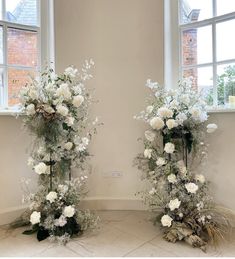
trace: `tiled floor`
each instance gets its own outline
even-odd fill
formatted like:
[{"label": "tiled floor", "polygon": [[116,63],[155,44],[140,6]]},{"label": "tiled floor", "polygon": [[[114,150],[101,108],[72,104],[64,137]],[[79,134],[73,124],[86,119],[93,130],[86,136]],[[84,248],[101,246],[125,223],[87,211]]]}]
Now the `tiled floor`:
[{"label": "tiled floor", "polygon": [[172,244],[167,242],[162,239],[159,227],[155,227],[148,221],[149,213],[141,211],[101,211],[96,213],[102,218],[99,231],[91,233],[86,233],[80,238],[73,239],[65,246],[61,246],[51,243],[47,240],[40,242],[37,241],[34,235],[30,236],[21,235],[23,228],[19,229],[7,231],[2,227],[0,230],[0,256],[20,256],[57,257],[62,256],[66,257],[95,256],[125,256],[129,257],[164,256],[193,256],[197,257],[210,256],[235,256],[235,241],[230,244],[225,244],[216,249],[209,248],[206,254],[199,249],[194,249],[183,243]]}]

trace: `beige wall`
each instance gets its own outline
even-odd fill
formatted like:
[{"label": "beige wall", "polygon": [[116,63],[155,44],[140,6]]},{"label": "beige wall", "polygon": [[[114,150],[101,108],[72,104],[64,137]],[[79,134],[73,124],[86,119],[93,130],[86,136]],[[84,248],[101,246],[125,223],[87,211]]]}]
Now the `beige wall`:
[{"label": "beige wall", "polygon": [[[142,151],[142,145],[136,141],[143,133],[144,125],[140,122],[133,120],[133,116],[144,107],[146,97],[148,93],[144,86],[146,79],[150,77],[162,83],[163,79],[163,1],[159,0],[55,0],[56,57],[56,66],[59,71],[71,63],[78,66],[86,58],[92,57],[96,63],[94,71],[95,78],[88,85],[95,88],[95,98],[100,101],[94,108],[93,115],[99,115],[104,125],[99,129],[99,133],[92,143],[91,151],[95,155],[92,161],[93,172],[89,182],[91,199],[100,199],[101,208],[136,208],[140,205],[134,202],[136,192],[141,189],[140,174],[132,165],[133,156]],[[0,116],[0,223],[2,223],[2,213],[10,211],[21,206],[21,199],[20,178],[34,175],[27,167],[27,151],[30,141],[28,134],[21,129],[21,120],[8,116]],[[219,126],[219,130],[213,135],[209,135],[210,151],[207,168],[208,176],[211,181],[212,191],[218,201],[231,208],[235,209],[235,186],[234,153],[235,137],[234,133],[235,123],[234,113],[212,114],[210,119],[216,122]],[[107,178],[103,175],[113,171],[121,171],[124,175],[120,178]],[[7,212],[4,217],[8,217]]]}]

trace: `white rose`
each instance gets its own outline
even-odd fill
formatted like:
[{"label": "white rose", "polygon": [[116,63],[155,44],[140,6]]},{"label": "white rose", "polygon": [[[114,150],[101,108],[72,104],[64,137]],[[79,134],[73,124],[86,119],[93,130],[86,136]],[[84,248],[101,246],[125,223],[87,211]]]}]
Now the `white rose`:
[{"label": "white rose", "polygon": [[194,108],[196,107],[193,108],[189,111],[192,116],[193,119],[196,120],[200,120],[200,118],[202,111],[198,108]]},{"label": "white rose", "polygon": [[78,70],[75,68],[71,67],[67,67],[64,72],[65,75],[68,76],[72,77],[72,78],[76,77]]},{"label": "white rose", "polygon": [[189,193],[191,193],[195,194],[197,191],[198,190],[198,186],[194,183],[189,183],[185,184],[185,187]]},{"label": "white rose", "polygon": [[26,113],[28,116],[33,115],[36,113],[35,109],[35,105],[33,104],[29,104],[26,108]]},{"label": "white rose", "polygon": [[70,90],[68,86],[68,84],[64,83],[60,85],[60,86],[56,91],[56,96],[58,97],[62,97],[66,100],[69,100],[71,98],[71,94]]},{"label": "white rose", "polygon": [[69,206],[64,207],[63,214],[64,216],[70,218],[71,216],[72,218],[75,213],[75,208],[73,206],[69,205]]},{"label": "white rose", "polygon": [[55,110],[49,105],[44,105],[44,110],[48,113],[50,114],[55,113]]},{"label": "white rose", "polygon": [[196,176],[195,174],[195,180],[198,181],[203,184],[204,182],[205,184],[205,176],[201,174],[197,174]]},{"label": "white rose", "polygon": [[51,203],[53,203],[57,198],[58,197],[56,192],[52,191],[48,193],[46,197],[46,201],[47,200]]},{"label": "white rose", "polygon": [[175,150],[175,145],[172,143],[169,142],[165,144],[164,151],[169,154],[172,154]]},{"label": "white rose", "polygon": [[31,214],[30,219],[30,221],[32,224],[33,225],[40,223],[41,215],[41,213],[36,211],[35,211]]},{"label": "white rose", "polygon": [[65,122],[68,126],[72,126],[74,124],[75,118],[70,116],[66,118]]},{"label": "white rose", "polygon": [[170,201],[168,205],[171,211],[175,211],[174,210],[179,208],[181,203],[182,202],[178,200],[178,198],[175,199]]},{"label": "white rose", "polygon": [[169,182],[173,184],[177,182],[176,175],[174,174],[170,174],[170,176],[169,174],[167,178]]},{"label": "white rose", "polygon": [[169,118],[173,116],[173,111],[165,107],[162,107],[158,109],[158,115],[163,118]]},{"label": "white rose", "polygon": [[183,218],[183,213],[179,213],[179,217]]},{"label": "white rose", "polygon": [[38,92],[36,90],[30,89],[29,93],[29,97],[34,100],[37,99],[38,99]]},{"label": "white rose", "polygon": [[168,215],[164,215],[163,217],[162,215],[161,222],[164,227],[170,227],[172,223],[173,219]]},{"label": "white rose", "polygon": [[152,149],[145,149],[144,152],[144,157],[150,159],[152,154]]},{"label": "white rose", "polygon": [[61,114],[63,116],[67,116],[69,111],[67,107],[61,104],[60,104],[56,106],[57,113]]},{"label": "white rose", "polygon": [[73,148],[73,143],[71,142],[67,142],[66,144],[65,142],[64,148],[67,150],[71,150],[72,146]]},{"label": "white rose", "polygon": [[40,175],[43,174],[48,174],[48,167],[45,163],[41,162],[35,166],[34,169],[36,173]]},{"label": "white rose", "polygon": [[149,130],[145,131],[145,138],[149,141],[151,142],[154,141],[156,134],[152,131]]},{"label": "white rose", "polygon": [[154,188],[152,188],[149,192],[150,195],[154,195],[156,193],[156,189]]},{"label": "white rose", "polygon": [[155,117],[151,119],[150,122],[150,126],[154,129],[160,130],[160,129],[164,127],[164,121],[159,117]]},{"label": "white rose", "polygon": [[213,123],[214,124],[208,124],[207,127],[207,132],[209,133],[213,133],[215,131],[217,131],[215,130],[219,127],[217,125]]},{"label": "white rose", "polygon": [[74,106],[78,108],[84,101],[84,97],[81,95],[76,95],[78,96],[74,96],[72,103]]},{"label": "white rose", "polygon": [[171,129],[178,126],[177,122],[173,119],[168,119],[166,123],[166,124],[169,130],[170,129]]},{"label": "white rose", "polygon": [[148,106],[147,105],[146,110],[148,114],[152,113],[152,112],[154,108],[153,106]]},{"label": "white rose", "polygon": [[62,214],[59,218],[54,221],[54,225],[57,226],[62,227],[67,224],[67,221],[65,216],[63,215]]},{"label": "white rose", "polygon": [[164,158],[160,157],[159,157],[156,162],[157,167],[158,166],[162,166],[166,164],[166,162]]}]

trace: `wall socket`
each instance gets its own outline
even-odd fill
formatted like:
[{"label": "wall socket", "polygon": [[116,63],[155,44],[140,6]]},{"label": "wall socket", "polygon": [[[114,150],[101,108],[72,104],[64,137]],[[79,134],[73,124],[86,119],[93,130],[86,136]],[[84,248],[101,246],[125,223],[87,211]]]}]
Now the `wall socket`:
[{"label": "wall socket", "polygon": [[102,175],[106,178],[119,178],[123,176],[123,173],[120,171],[110,171],[112,172],[107,172]]}]

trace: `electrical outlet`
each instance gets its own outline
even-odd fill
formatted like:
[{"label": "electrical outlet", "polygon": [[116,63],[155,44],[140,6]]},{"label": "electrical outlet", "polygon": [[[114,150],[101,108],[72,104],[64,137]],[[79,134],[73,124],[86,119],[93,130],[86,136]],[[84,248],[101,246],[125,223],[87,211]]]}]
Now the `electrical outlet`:
[{"label": "electrical outlet", "polygon": [[119,178],[123,176],[123,173],[119,171],[111,171],[113,172],[109,172],[102,174],[105,176],[103,177],[110,178]]}]

